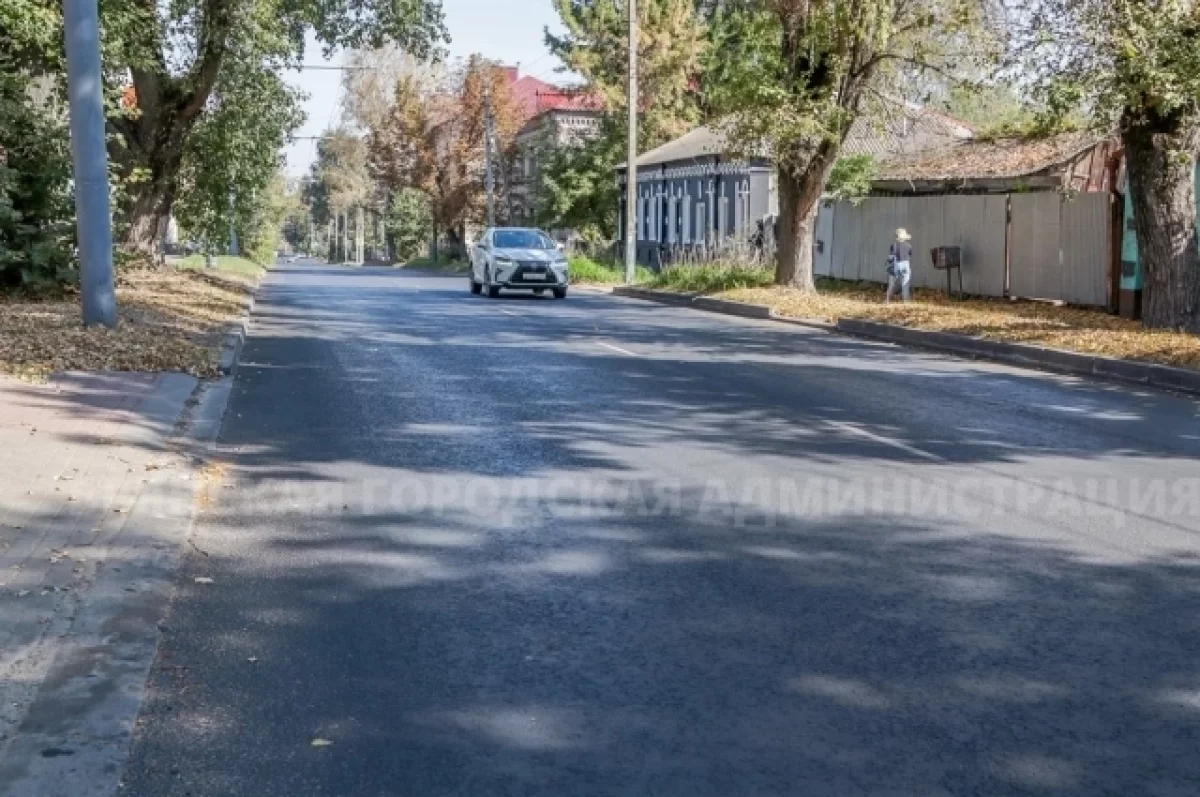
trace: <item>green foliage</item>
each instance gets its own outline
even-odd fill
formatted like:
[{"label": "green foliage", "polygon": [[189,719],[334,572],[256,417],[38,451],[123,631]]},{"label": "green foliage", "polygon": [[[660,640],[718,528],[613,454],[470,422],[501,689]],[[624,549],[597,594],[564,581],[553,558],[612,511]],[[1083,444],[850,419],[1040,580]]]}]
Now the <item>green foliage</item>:
[{"label": "green foliage", "polygon": [[391,238],[394,249],[395,258],[400,261],[409,261],[427,250],[433,233],[433,223],[429,200],[426,194],[416,189],[406,188],[401,190],[393,197],[387,218],[387,231]]},{"label": "green foliage", "polygon": [[303,122],[298,93],[268,69],[245,64],[235,70],[230,70],[220,84],[214,108],[200,121],[189,137],[179,178],[181,188],[175,214],[184,233],[210,251],[221,249],[227,242],[231,222],[242,238],[257,234],[257,243],[244,242],[249,253],[253,245],[259,248],[258,256],[273,260],[275,241],[263,242],[257,227],[263,216],[275,216],[269,188],[280,166],[280,151],[290,134]]},{"label": "green foliage", "polygon": [[877,172],[877,164],[872,155],[864,155],[841,156],[835,163],[826,186],[826,195],[840,201],[858,202],[870,192],[872,182]]},{"label": "green foliage", "polygon": [[[625,273],[624,264],[609,260],[601,261],[588,257],[575,255],[569,258],[570,278],[573,283],[610,285],[623,283],[625,279]],[[635,269],[635,282],[640,283],[652,281],[655,273],[640,265]]]},{"label": "green foliage", "polygon": [[769,269],[758,266],[741,263],[724,263],[718,262],[712,264],[668,266],[656,274],[648,283],[653,287],[691,293],[710,294],[738,288],[751,287],[763,287],[773,284],[775,274]]},{"label": "green foliage", "polygon": [[1018,92],[1012,85],[1002,82],[985,83],[968,81],[951,85],[938,105],[945,112],[972,125],[976,130],[995,137],[1010,137],[1003,132],[1032,128],[1036,123],[1038,109]]},{"label": "green foliage", "polygon": [[867,97],[892,92],[902,97],[902,87],[917,75],[965,66],[987,57],[994,50],[984,24],[987,0],[918,0],[899,4],[886,0],[867,0],[855,3],[817,2],[798,5],[787,0],[740,0],[726,4],[714,16],[707,85],[715,110],[733,115],[729,133],[742,150],[770,150],[783,170],[798,176],[808,171],[816,158],[840,147],[854,120],[868,108]]},{"label": "green foliage", "polygon": [[63,60],[62,30],[63,26],[60,4],[45,2],[41,0],[0,0],[0,51],[3,55],[6,69],[37,73],[64,67]]},{"label": "green foliage", "polygon": [[325,133],[317,144],[317,157],[311,168],[311,175],[306,192],[306,199],[312,208],[315,221],[319,224],[325,224],[335,215],[345,213],[368,200],[373,187],[368,167],[368,149],[365,140],[347,130],[339,128]]},{"label": "green foliage", "polygon": [[1078,0],[1033,0],[1027,12],[1013,16],[1014,57],[1048,116],[1067,115],[1087,108],[1099,126],[1110,129],[1124,119],[1129,122],[1176,117],[1196,120],[1200,115],[1200,7],[1192,0],[1107,0],[1085,3]]},{"label": "green foliage", "polygon": [[32,102],[26,91],[28,79],[0,61],[0,286],[22,286],[37,290],[77,281],[78,275],[74,252],[73,198],[70,189],[71,166],[68,133],[64,120]]},{"label": "green foliage", "polygon": [[573,144],[551,148],[540,157],[538,223],[545,227],[574,229],[586,240],[596,244],[613,240],[618,228],[618,187],[614,178],[616,165],[624,160],[625,132],[620,125],[607,120],[597,138]]},{"label": "green foliage", "polygon": [[[702,120],[701,96],[697,89],[702,80],[705,54],[709,46],[706,27],[695,0],[640,0],[638,5],[639,27],[639,74],[640,142],[644,149],[652,148],[688,131]],[[627,110],[628,19],[624,0],[553,0],[566,32],[563,36],[546,35],[547,45],[569,68],[583,76],[590,87],[598,92],[611,115]]]},{"label": "green foliage", "polygon": [[295,199],[287,193],[284,180],[280,172],[276,171],[269,180],[263,192],[257,194],[243,234],[244,250],[251,260],[263,266],[269,266],[275,262],[278,249],[281,248],[283,223]]},{"label": "green foliage", "polygon": [[1200,243],[1197,239],[1195,168],[1200,147],[1200,5],[1194,0],[1032,0],[1028,8],[1013,16],[1014,60],[1045,109],[1043,115],[1049,124],[1083,110],[1097,131],[1119,131],[1123,140],[1134,223],[1145,276],[1143,322],[1148,326],[1200,331]]}]

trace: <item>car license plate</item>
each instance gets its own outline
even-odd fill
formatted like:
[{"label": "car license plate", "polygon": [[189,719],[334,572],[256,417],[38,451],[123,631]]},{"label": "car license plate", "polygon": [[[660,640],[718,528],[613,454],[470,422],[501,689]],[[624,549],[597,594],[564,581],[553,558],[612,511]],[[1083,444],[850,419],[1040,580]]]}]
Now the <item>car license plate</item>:
[{"label": "car license plate", "polygon": [[548,275],[543,273],[536,273],[526,272],[523,278],[529,280],[544,280],[548,278]]}]

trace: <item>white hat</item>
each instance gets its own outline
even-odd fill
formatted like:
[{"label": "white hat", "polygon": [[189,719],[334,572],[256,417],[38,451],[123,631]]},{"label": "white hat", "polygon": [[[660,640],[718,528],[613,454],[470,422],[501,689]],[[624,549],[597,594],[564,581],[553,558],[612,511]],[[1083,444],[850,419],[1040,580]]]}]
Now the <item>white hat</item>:
[{"label": "white hat", "polygon": [[900,241],[911,241],[911,236],[906,229],[902,228],[898,228],[895,233],[896,239]]}]

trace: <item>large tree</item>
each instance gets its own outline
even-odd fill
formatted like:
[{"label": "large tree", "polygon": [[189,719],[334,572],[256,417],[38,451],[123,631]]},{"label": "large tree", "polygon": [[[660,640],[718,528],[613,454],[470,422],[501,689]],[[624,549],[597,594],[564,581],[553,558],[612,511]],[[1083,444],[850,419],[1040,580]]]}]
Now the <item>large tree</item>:
[{"label": "large tree", "polygon": [[[696,0],[638,0],[639,40],[638,44],[640,139],[643,147],[650,148],[685,133],[702,120],[701,72],[708,41],[704,19]],[[572,70],[580,74],[602,99],[606,111],[615,115],[627,107],[628,15],[626,0],[553,0],[567,33],[559,37],[546,31],[547,45]]]},{"label": "large tree", "polygon": [[[115,0],[101,4],[107,73],[117,81],[131,79],[136,97],[136,111],[112,120],[112,155],[128,182],[125,243],[132,248],[150,249],[177,196],[179,175],[190,137],[205,116],[220,107],[213,99],[224,74],[242,68],[280,70],[302,61],[306,35],[312,34],[327,48],[378,46],[391,40],[416,53],[428,53],[444,36],[439,0],[185,0],[167,3],[150,0]],[[36,0],[45,6],[58,5],[52,0]]]},{"label": "large tree", "polygon": [[176,183],[180,190],[175,212],[182,228],[191,238],[206,242],[209,252],[226,242],[231,226],[245,240],[266,211],[272,196],[269,190],[280,168],[280,152],[288,137],[303,122],[294,91],[270,70],[254,64],[240,64],[238,68],[225,70],[219,83],[216,97],[187,140]]},{"label": "large tree", "polygon": [[405,189],[417,189],[426,194],[435,235],[446,233],[453,244],[463,245],[467,226],[483,222],[486,197],[484,190],[485,152],[485,107],[490,102],[494,120],[494,165],[497,169],[497,209],[502,217],[507,203],[508,174],[515,152],[515,138],[524,117],[504,70],[475,55],[459,71],[448,77],[421,70],[405,70],[395,85],[391,107],[383,124],[372,130],[369,137],[371,165],[376,178],[395,193]]},{"label": "large tree", "polygon": [[[328,241],[331,256],[350,253],[349,236],[351,213],[374,202],[375,187],[369,165],[368,140],[343,127],[325,132],[318,142],[316,160],[312,166],[306,196],[311,207],[315,224],[327,225],[332,221],[335,238]],[[356,216],[352,222],[359,222]]]},{"label": "large tree", "polygon": [[1141,261],[1145,272],[1143,315],[1146,326],[1200,331],[1200,253],[1197,236],[1196,172],[1200,141],[1200,3],[1195,0],[1035,0],[1012,10],[1011,24],[1016,33],[1017,63],[1035,83],[1047,110],[1058,115],[1080,107],[1089,109],[1099,130],[1119,130],[1124,146]]},{"label": "large tree", "polygon": [[737,150],[770,154],[777,163],[780,211],[776,282],[805,290],[814,290],[812,263],[813,226],[819,202],[852,125],[873,100],[886,102],[903,78],[928,70],[945,73],[949,66],[991,52],[978,41],[986,29],[981,23],[985,0],[727,0],[713,18],[714,39],[707,86],[715,108],[728,114],[726,132]]},{"label": "large tree", "polygon": [[369,162],[373,176],[395,194],[404,189],[414,189],[422,192],[428,199],[432,237],[436,243],[439,233],[456,229],[466,206],[469,187],[464,177],[469,168],[458,161],[459,149],[453,145],[456,107],[453,96],[442,91],[441,81],[433,81],[418,73],[408,72],[400,76],[393,90],[393,101],[383,124],[371,131],[368,138]]},{"label": "large tree", "polygon": [[612,240],[616,233],[620,190],[613,176],[616,165],[625,159],[625,127],[612,117],[602,120],[599,136],[562,145],[549,147],[540,159],[537,214],[540,223],[548,227],[567,228],[577,231],[584,239],[596,244]]}]

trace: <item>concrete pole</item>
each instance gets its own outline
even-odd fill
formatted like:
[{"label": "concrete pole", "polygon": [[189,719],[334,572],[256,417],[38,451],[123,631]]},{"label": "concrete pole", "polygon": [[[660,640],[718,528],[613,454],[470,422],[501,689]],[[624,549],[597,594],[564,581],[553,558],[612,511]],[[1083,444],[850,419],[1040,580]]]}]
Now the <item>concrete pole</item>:
[{"label": "concrete pole", "polygon": [[637,238],[637,168],[635,163],[637,155],[638,89],[638,26],[636,0],[628,0],[629,51],[628,59],[628,129],[626,169],[625,272],[625,283],[633,283],[636,275]]},{"label": "concrete pole", "polygon": [[340,262],[344,263],[350,260],[349,225],[349,214],[344,212],[341,216],[341,251]]},{"label": "concrete pole", "polygon": [[364,264],[365,260],[365,235],[366,231],[365,220],[365,213],[364,208],[360,206],[356,212],[356,233],[355,237],[356,251],[356,263],[360,265]]},{"label": "concrete pole", "polygon": [[105,135],[97,0],[63,0],[67,62],[71,144],[74,175],[78,244],[80,260],[83,322],[85,326],[100,324],[110,328],[116,328],[117,317],[112,259],[113,251],[110,193]]},{"label": "concrete pole", "polygon": [[229,254],[235,257],[239,255],[239,245],[235,222],[235,200],[234,193],[230,190],[228,203],[229,213]]}]

